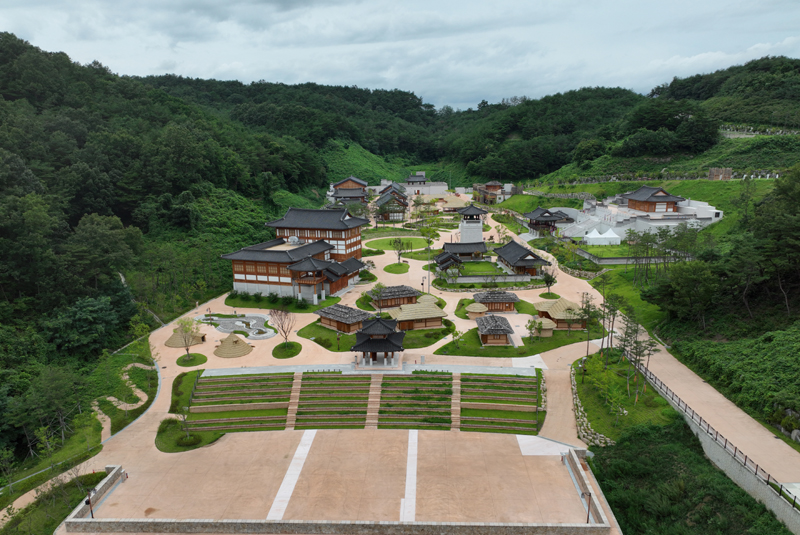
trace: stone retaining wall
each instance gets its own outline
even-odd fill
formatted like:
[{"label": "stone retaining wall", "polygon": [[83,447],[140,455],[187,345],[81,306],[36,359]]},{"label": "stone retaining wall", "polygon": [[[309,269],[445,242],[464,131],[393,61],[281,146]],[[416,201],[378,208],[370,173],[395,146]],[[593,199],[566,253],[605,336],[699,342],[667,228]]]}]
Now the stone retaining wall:
[{"label": "stone retaining wall", "polygon": [[[122,467],[119,465],[109,465],[104,468],[108,475],[95,487],[96,491],[92,498],[92,503],[96,505],[112,487],[123,475]],[[65,522],[77,519],[82,519],[90,514],[90,506],[85,504],[85,499],[70,513]]]},{"label": "stone retaining wall", "polygon": [[575,377],[575,368],[571,367],[570,371],[573,399],[579,438],[584,441],[587,445],[591,445],[604,446],[617,444],[613,440],[593,430],[587,418],[577,393],[577,389]]},{"label": "stone retaining wall", "polygon": [[577,453],[575,449],[570,449],[566,456],[566,461],[572,470],[577,484],[581,493],[589,493],[589,510],[593,518],[594,523],[609,526],[609,522],[590,483],[586,474],[583,469]]}]

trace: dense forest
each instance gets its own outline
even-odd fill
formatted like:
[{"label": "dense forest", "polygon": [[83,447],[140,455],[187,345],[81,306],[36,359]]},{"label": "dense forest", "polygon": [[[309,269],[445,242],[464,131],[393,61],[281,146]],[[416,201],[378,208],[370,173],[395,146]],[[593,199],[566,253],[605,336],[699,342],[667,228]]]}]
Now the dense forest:
[{"label": "dense forest", "polygon": [[[415,165],[443,165],[460,170],[461,184],[492,179],[526,183],[570,163],[584,165],[598,158],[700,153],[717,143],[719,121],[746,120],[721,112],[723,102],[759,103],[761,111],[791,104],[799,78],[796,59],[771,58],[657,87],[649,98],[621,88],[585,88],[539,99],[513,98],[494,104],[483,101],[470,110],[436,109],[412,92],[303,84],[201,80],[171,75],[136,77],[115,74],[99,63],[77,64],[64,53],[42,51],[12,34],[0,33],[0,254],[0,448],[11,447],[22,457],[35,430],[65,431],[53,406],[79,405],[98,394],[80,380],[96,369],[105,350],[114,350],[133,338],[134,330],[153,326],[168,319],[230,287],[229,267],[218,255],[271,237],[262,224],[291,206],[320,207],[329,182],[349,175],[347,155],[356,146],[361,154],[392,167],[394,176]],[[796,243],[796,181],[789,176],[773,197],[758,205],[744,197],[748,215],[740,241],[699,254],[702,270],[685,274],[698,290],[686,307],[683,284],[653,286],[650,294],[669,303],[676,325],[714,323],[714,302],[705,298],[708,285],[723,285],[730,305],[737,303],[757,317],[764,308],[792,314],[791,300],[797,296],[796,251],[783,255],[786,245]],[[757,123],[794,124],[762,113]],[[43,390],[62,396],[58,403],[40,396]],[[373,185],[383,175],[368,176]]]}]

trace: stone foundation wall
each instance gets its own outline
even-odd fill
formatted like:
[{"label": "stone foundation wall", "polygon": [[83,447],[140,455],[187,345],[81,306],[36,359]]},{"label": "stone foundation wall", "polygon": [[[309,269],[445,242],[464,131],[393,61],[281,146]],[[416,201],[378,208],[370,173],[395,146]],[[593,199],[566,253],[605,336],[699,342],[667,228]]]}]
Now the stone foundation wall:
[{"label": "stone foundation wall", "polygon": [[575,376],[575,368],[572,366],[570,371],[574,408],[578,430],[578,437],[588,445],[604,446],[617,444],[613,440],[593,430],[588,420],[577,393],[577,388]]}]

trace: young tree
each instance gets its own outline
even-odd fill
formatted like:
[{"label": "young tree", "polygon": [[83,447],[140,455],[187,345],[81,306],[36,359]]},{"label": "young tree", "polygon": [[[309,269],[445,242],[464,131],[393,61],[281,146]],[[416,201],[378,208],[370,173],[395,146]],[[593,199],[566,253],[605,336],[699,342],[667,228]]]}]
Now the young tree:
[{"label": "young tree", "polygon": [[606,297],[606,286],[610,281],[610,275],[606,272],[602,272],[596,279],[598,282],[601,289],[602,296],[604,301]]},{"label": "young tree", "polygon": [[397,255],[397,263],[400,264],[402,254],[410,250],[411,249],[410,244],[411,242],[405,240],[405,243],[401,237],[396,237],[389,242],[392,248]]},{"label": "young tree", "polygon": [[613,348],[615,322],[621,308],[627,305],[624,297],[613,293],[608,295],[608,298],[604,301],[604,306],[606,310],[605,316],[609,321],[610,325],[609,330],[609,351],[606,352],[605,365],[606,369],[608,366],[608,356]]},{"label": "young tree", "polygon": [[195,344],[196,339],[200,336],[200,328],[198,323],[194,321],[194,319],[187,317],[178,319],[175,323],[176,325],[176,332],[180,338],[181,344],[186,349],[187,361],[190,353],[189,347]]},{"label": "young tree", "polygon": [[454,344],[455,342],[455,346],[458,350],[459,346],[459,343],[462,337],[465,333],[456,329],[452,334]]},{"label": "young tree", "polygon": [[533,319],[527,321],[526,327],[527,333],[528,331],[530,341],[533,342],[533,337],[537,334],[538,324],[537,326],[537,321]]},{"label": "young tree", "polygon": [[382,299],[386,289],[385,285],[379,282],[374,285],[372,289],[369,293],[377,307],[380,313],[382,313]]},{"label": "young tree", "polygon": [[457,263],[452,265],[445,270],[445,275],[448,283],[455,283],[457,279],[462,273],[464,268],[463,264]]},{"label": "young tree", "polygon": [[272,309],[270,316],[270,324],[274,326],[278,332],[284,339],[285,346],[288,346],[288,337],[293,330],[297,319],[293,313],[284,308]]},{"label": "young tree", "polygon": [[5,479],[10,492],[14,492],[12,479],[15,469],[15,458],[13,450],[6,448],[0,449],[0,471]]},{"label": "young tree", "polygon": [[547,293],[551,293],[551,287],[555,284],[557,280],[554,269],[543,269],[542,282],[546,285],[547,289]]}]

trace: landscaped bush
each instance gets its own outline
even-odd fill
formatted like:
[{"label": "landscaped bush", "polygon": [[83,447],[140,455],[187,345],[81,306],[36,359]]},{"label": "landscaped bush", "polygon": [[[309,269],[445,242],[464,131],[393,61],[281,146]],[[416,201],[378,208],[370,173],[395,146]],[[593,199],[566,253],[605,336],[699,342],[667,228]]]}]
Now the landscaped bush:
[{"label": "landscaped bush", "polygon": [[238,296],[241,300],[246,301],[250,301],[252,297],[252,295],[246,292],[240,292]]},{"label": "landscaped bush", "polygon": [[280,298],[280,300],[282,305],[287,306],[291,305],[295,303],[295,298],[291,296],[284,296]]},{"label": "landscaped bush", "polygon": [[329,339],[321,338],[313,340],[321,346],[327,349],[329,349],[333,346],[333,342]]},{"label": "landscaped bush", "polygon": [[269,303],[274,304],[278,302],[280,298],[278,294],[275,292],[270,292],[268,295],[267,299]]},{"label": "landscaped bush", "polygon": [[262,293],[260,292],[253,294],[253,298],[255,302],[261,302],[263,298]]},{"label": "landscaped bush", "polygon": [[187,437],[186,435],[182,435],[177,438],[176,442],[178,446],[188,447],[196,445],[201,442],[201,436],[191,434]]},{"label": "landscaped bush", "polygon": [[229,297],[232,298],[238,298],[240,295],[239,291],[235,289],[229,293]]},{"label": "landscaped bush", "polygon": [[377,277],[373,274],[370,272],[366,270],[361,270],[359,273],[359,279],[362,281],[369,282],[376,281]]},{"label": "landscaped bush", "polygon": [[173,382],[172,389],[172,400],[169,411],[171,413],[177,413],[179,409],[180,403],[180,399],[184,394],[182,388],[183,381],[189,372],[183,372],[176,376]]},{"label": "landscaped bush", "polygon": [[296,304],[297,308],[301,310],[305,310],[309,308],[309,304],[306,300],[301,298],[302,299],[298,299]]}]

